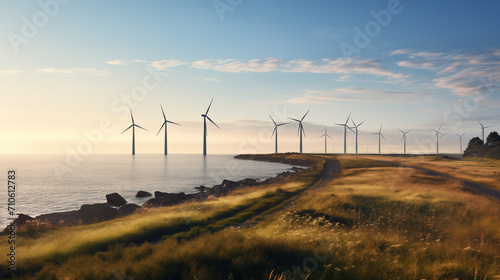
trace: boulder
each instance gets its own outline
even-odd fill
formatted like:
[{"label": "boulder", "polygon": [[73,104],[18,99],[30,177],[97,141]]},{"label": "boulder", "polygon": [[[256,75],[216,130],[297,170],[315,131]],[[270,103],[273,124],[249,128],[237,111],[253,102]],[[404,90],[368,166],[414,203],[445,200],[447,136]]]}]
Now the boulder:
[{"label": "boulder", "polygon": [[204,191],[208,189],[209,188],[203,185],[198,186],[193,188],[195,189],[203,192]]},{"label": "boulder", "polygon": [[127,202],[122,196],[117,193],[114,193],[106,195],[107,203],[111,204],[111,205],[119,207],[120,206],[127,204]]},{"label": "boulder", "polygon": [[120,215],[127,215],[131,214],[137,210],[138,209],[142,207],[136,204],[127,204],[118,208],[118,211]]},{"label": "boulder", "polygon": [[155,198],[152,198],[146,201],[143,205],[145,207],[165,206],[169,206],[177,204],[182,202],[188,199],[194,198],[194,195],[187,195],[183,192],[179,193],[164,193],[156,191],[155,194]]},{"label": "boulder", "polygon": [[103,221],[108,220],[115,218],[119,216],[118,210],[107,203],[100,203],[98,204],[82,205],[80,209],[77,212],[77,216],[79,221],[85,224],[90,223]]},{"label": "boulder", "polygon": [[19,214],[17,219],[15,221],[16,226],[21,226],[25,225],[27,221],[31,221],[35,219],[34,218],[27,215],[20,213],[22,214]]},{"label": "boulder", "polygon": [[149,192],[145,191],[138,191],[135,195],[135,197],[148,197],[153,195]]}]

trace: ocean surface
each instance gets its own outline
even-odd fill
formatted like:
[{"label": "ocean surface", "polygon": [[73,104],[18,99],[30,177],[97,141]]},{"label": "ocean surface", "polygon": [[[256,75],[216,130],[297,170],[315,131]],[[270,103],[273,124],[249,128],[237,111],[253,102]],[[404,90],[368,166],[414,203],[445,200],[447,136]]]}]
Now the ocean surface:
[{"label": "ocean surface", "polygon": [[7,219],[9,215],[7,211],[8,198],[7,183],[8,170],[16,170],[15,185],[15,212],[29,215],[33,217],[42,214],[79,209],[82,204],[106,203],[105,194],[116,192],[123,196],[129,203],[141,204],[149,198],[135,198],[134,195],[140,190],[151,192],[154,197],[154,191],[196,193],[195,187],[201,185],[209,187],[221,183],[223,179],[236,180],[251,178],[260,180],[272,177],[284,171],[289,170],[292,166],[283,164],[234,159],[233,155],[209,155],[205,157],[201,155],[91,155],[82,158],[81,163],[74,160],[67,162],[65,155],[40,155],[34,156],[22,155],[16,156],[9,155],[0,157],[0,180],[3,189],[0,193],[0,225],[4,226],[8,224]]}]

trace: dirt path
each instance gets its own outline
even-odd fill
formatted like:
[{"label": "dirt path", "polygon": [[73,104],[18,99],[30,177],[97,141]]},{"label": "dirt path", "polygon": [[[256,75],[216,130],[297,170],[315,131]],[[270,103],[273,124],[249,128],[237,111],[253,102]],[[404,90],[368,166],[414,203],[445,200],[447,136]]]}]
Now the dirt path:
[{"label": "dirt path", "polygon": [[[282,210],[292,206],[304,191],[315,189],[326,186],[328,184],[341,174],[342,170],[339,160],[325,158],[325,163],[322,171],[319,177],[307,188],[306,188],[292,198],[287,200],[285,204],[275,208],[262,214],[257,217],[261,219]],[[253,227],[259,223],[255,221],[255,217],[251,219],[246,221],[245,223],[234,226],[236,227]]]},{"label": "dirt path", "polygon": [[379,161],[381,162],[393,165],[399,167],[412,168],[423,172],[431,176],[439,177],[447,179],[451,179],[456,180],[463,184],[463,185],[476,191],[483,195],[486,195],[500,200],[500,191],[475,183],[471,182],[461,179],[442,173],[432,170],[424,168],[396,162],[388,161]]}]

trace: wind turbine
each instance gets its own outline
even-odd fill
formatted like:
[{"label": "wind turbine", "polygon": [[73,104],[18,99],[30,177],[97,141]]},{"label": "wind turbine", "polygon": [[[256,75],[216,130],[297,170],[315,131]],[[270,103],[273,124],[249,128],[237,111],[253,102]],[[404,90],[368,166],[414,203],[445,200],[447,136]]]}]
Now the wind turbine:
[{"label": "wind turbine", "polygon": [[160,105],[162,112],[164,120],[164,121],[162,125],[157,134],[158,135],[164,126],[165,128],[165,133],[164,150],[164,155],[166,155],[168,154],[167,145],[167,124],[169,123],[177,125],[181,126],[180,125],[180,124],[167,120],[163,109],[161,105]]},{"label": "wind turbine", "polygon": [[302,122],[306,116],[309,112],[311,110],[308,110],[305,115],[301,118],[301,120],[296,119],[292,118],[288,118],[295,121],[299,123],[298,129],[298,133],[300,137],[300,153],[302,153],[302,134],[304,134],[304,138],[306,136],[305,133],[305,131],[303,127]]},{"label": "wind turbine", "polygon": [[383,140],[386,140],[382,133],[381,132],[383,124],[382,126],[381,124],[381,126],[378,133],[374,133],[371,135],[378,135],[379,137],[379,154],[381,154],[381,137],[385,139]]},{"label": "wind turbine", "polygon": [[325,138],[325,154],[327,154],[327,138],[333,139],[328,135],[326,125],[325,127],[325,133],[321,136],[320,137],[320,138],[323,137]]},{"label": "wind turbine", "polygon": [[203,147],[203,155],[206,156],[207,154],[206,142],[207,132],[207,126],[206,121],[207,119],[211,122],[218,128],[221,129],[208,117],[208,113],[210,109],[211,105],[213,101],[213,97],[206,111],[206,113],[201,115],[204,119],[204,130]]},{"label": "wind turbine", "polygon": [[403,130],[399,129],[403,134],[403,136],[401,140],[402,142],[404,139],[404,154],[406,154],[406,134],[407,134],[413,130],[409,130],[405,132]]},{"label": "wind turbine", "polygon": [[271,116],[269,115],[275,126],[275,127],[271,136],[271,139],[275,133],[275,153],[278,153],[278,132],[277,128],[280,126],[288,124],[289,123],[283,123],[277,124]]},{"label": "wind turbine", "polygon": [[350,113],[345,123],[343,124],[336,124],[339,126],[343,126],[344,128],[344,154],[346,154],[347,148],[346,144],[346,140],[347,128],[348,128],[353,132],[354,132],[347,124],[350,118],[351,114]]},{"label": "wind turbine", "polygon": [[459,134],[455,134],[460,138],[460,154],[464,153],[463,152],[462,145],[462,137],[468,132],[464,132],[464,133],[460,135]]},{"label": "wind turbine", "polygon": [[355,129],[356,137],[356,154],[358,154],[358,127],[362,125],[365,121],[362,122],[357,125],[355,123],[352,118],[351,120]]},{"label": "wind turbine", "polygon": [[131,109],[130,108],[130,112],[132,121],[132,125],[131,125],[120,134],[122,134],[128,130],[128,129],[132,128],[132,155],[135,155],[135,127],[137,127],[147,131],[148,130],[140,126],[135,124],[133,116]]},{"label": "wind turbine", "polygon": [[487,144],[485,143],[485,139],[484,130],[487,128],[493,127],[491,126],[485,126],[487,127],[483,126],[483,124],[479,121],[478,121],[481,126],[482,130],[482,139],[484,144]]},{"label": "wind turbine", "polygon": [[440,131],[442,127],[442,123],[438,130],[433,130],[436,132],[436,136],[435,137],[437,140],[437,154],[439,154],[439,137],[440,133],[441,135],[445,135],[444,134],[440,132]]}]

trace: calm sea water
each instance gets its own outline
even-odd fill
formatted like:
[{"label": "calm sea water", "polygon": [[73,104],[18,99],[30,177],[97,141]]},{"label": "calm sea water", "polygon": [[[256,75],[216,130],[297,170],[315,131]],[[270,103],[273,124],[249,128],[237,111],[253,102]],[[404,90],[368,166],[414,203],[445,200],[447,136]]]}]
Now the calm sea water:
[{"label": "calm sea water", "polygon": [[[63,211],[78,210],[81,205],[106,202],[105,195],[111,193],[116,192],[123,196],[129,203],[141,204],[149,198],[134,198],[135,193],[140,190],[152,192],[157,191],[195,193],[194,187],[201,185],[209,187],[221,183],[223,179],[240,180],[245,178],[262,179],[268,178],[290,169],[291,165],[235,159],[230,155],[210,155],[206,157],[199,155],[138,155],[134,156],[126,155],[93,155],[85,157],[81,163],[73,167],[66,166],[65,156],[61,155],[55,156],[29,156],[25,155],[15,156],[9,156],[0,157],[0,180],[3,189],[0,193],[0,225],[7,225],[7,171],[12,169],[16,170],[16,212],[34,216],[42,214]],[[58,164],[67,167],[66,172],[60,177],[53,167]]]}]

